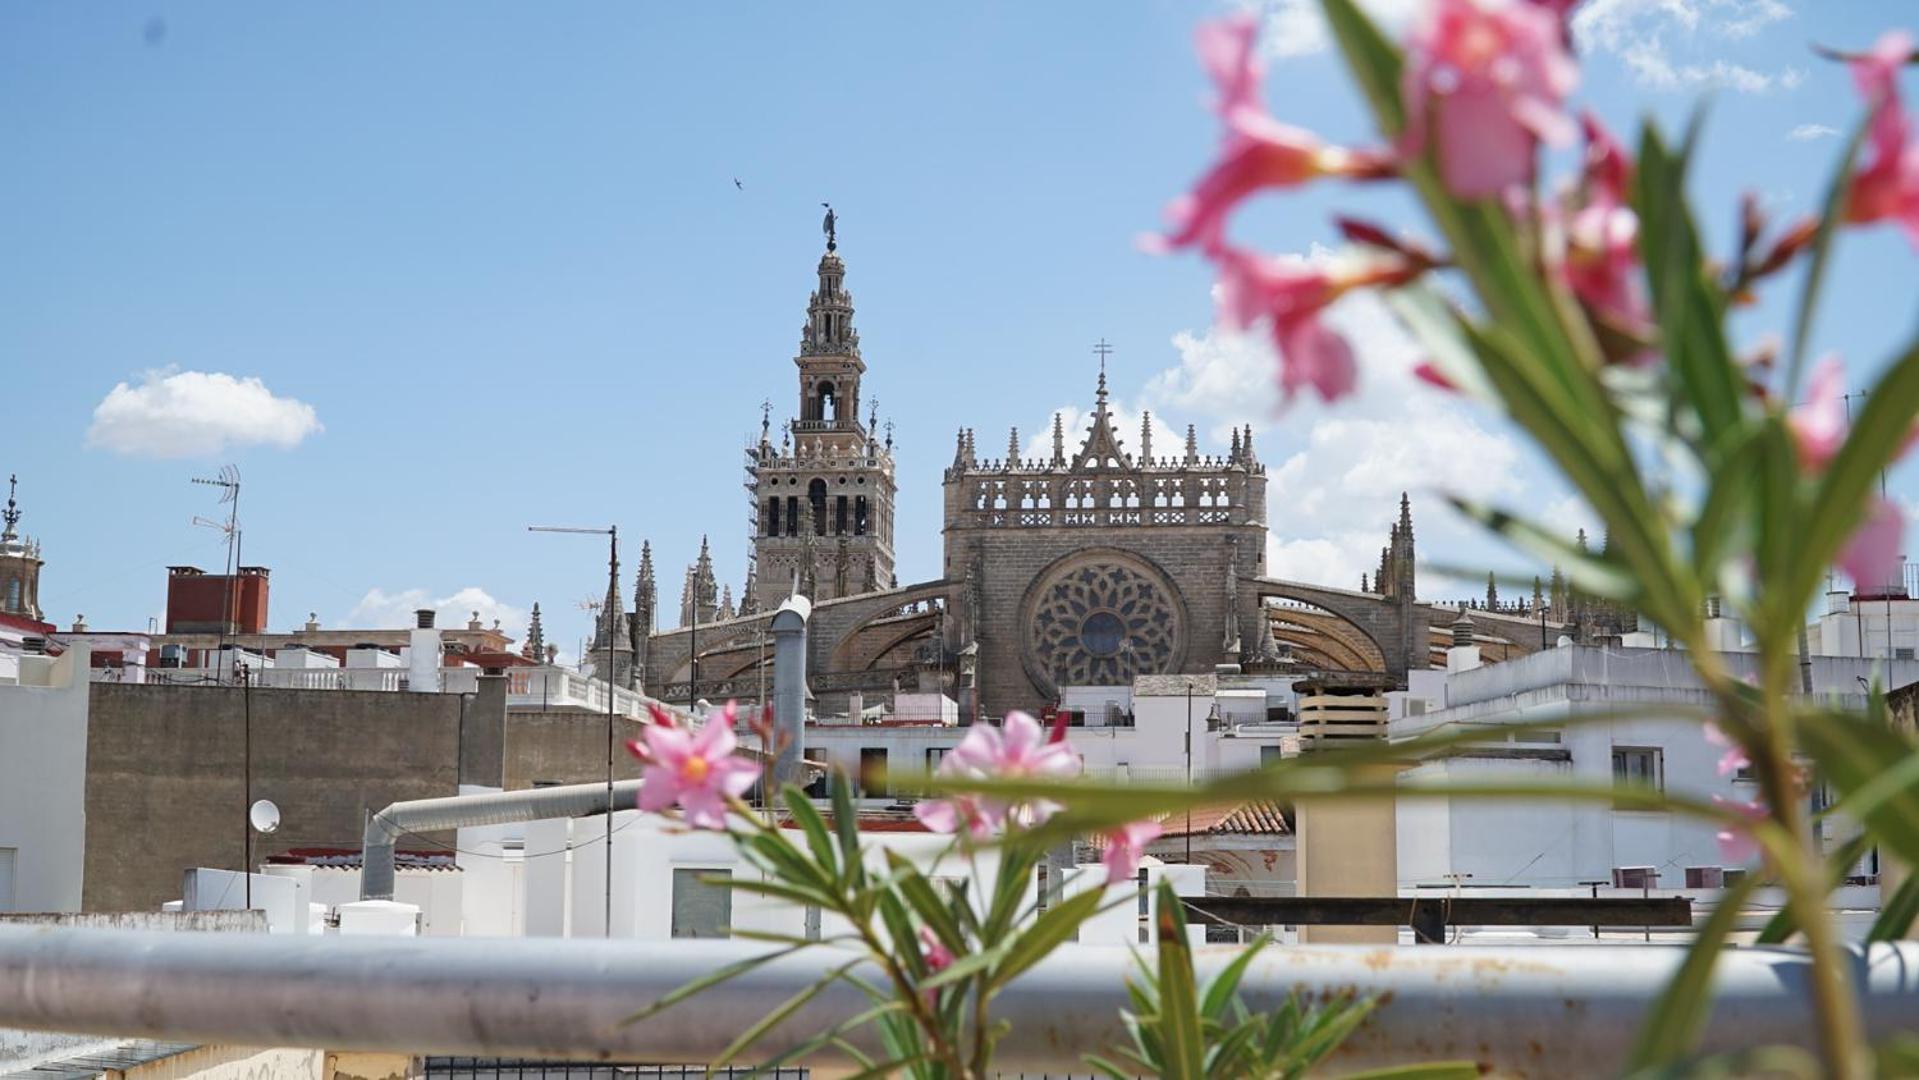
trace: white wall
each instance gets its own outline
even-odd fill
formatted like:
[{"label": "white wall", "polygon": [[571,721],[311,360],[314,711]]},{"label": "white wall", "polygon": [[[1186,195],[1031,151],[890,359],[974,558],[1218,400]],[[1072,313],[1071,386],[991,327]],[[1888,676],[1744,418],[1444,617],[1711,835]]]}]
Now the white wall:
[{"label": "white wall", "polygon": [[69,912],[80,910],[84,870],[86,749],[87,743],[90,651],[81,643],[56,659],[36,656],[19,657],[21,683],[35,682],[43,685],[0,684],[0,849],[12,849],[12,897],[0,893],[0,911]]}]

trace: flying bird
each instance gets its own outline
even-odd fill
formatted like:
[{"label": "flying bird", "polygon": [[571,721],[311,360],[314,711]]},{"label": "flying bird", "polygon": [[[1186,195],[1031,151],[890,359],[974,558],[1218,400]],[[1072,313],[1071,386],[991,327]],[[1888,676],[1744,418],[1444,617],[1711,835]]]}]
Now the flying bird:
[{"label": "flying bird", "polygon": [[743,190],[743,185],[738,178],[734,178],[733,181],[736,187],[736,189]]}]

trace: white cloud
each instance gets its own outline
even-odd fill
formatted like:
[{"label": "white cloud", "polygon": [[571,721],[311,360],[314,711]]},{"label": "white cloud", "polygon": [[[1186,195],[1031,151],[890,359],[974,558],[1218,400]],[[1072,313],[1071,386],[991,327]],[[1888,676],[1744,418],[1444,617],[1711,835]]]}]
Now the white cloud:
[{"label": "white cloud", "polygon": [[[1279,57],[1296,57],[1324,52],[1331,48],[1332,40],[1323,16],[1320,0],[1268,0],[1268,2],[1242,5],[1262,13],[1262,44],[1268,54]],[[1360,0],[1360,5],[1390,33],[1406,25],[1425,4],[1427,0]]]},{"label": "white cloud", "polygon": [[[1575,11],[1571,24],[1581,51],[1615,53],[1641,86],[1660,91],[1689,91],[1723,89],[1752,94],[1794,90],[1804,81],[1805,71],[1789,66],[1773,72],[1759,70],[1719,56],[1703,55],[1708,47],[1699,40],[1702,33],[1725,42],[1749,38],[1793,15],[1792,9],[1780,0],[1590,0]],[[1677,59],[1666,46],[1665,34],[1676,33],[1685,55]]]},{"label": "white cloud", "polygon": [[523,634],[527,618],[527,611],[498,600],[478,586],[467,586],[445,596],[433,597],[427,589],[418,587],[389,592],[378,587],[370,588],[342,621],[342,626],[372,629],[394,629],[414,626],[417,609],[430,608],[436,612],[436,625],[442,628],[464,628],[475,613],[484,626],[491,627],[497,619],[502,631],[516,640]]},{"label": "white cloud", "polygon": [[1411,374],[1421,354],[1378,297],[1358,293],[1335,305],[1327,319],[1350,339],[1363,371],[1359,393],[1330,407],[1304,396],[1282,412],[1274,383],[1275,357],[1268,338],[1213,329],[1174,335],[1180,363],[1149,380],[1141,399],[1169,416],[1202,420],[1211,453],[1234,426],[1252,422],[1268,473],[1268,574],[1355,589],[1362,573],[1372,573],[1397,513],[1400,493],[1411,492],[1422,558],[1480,563],[1495,557],[1501,567],[1510,561],[1473,528],[1439,507],[1438,491],[1498,502],[1512,502],[1525,491],[1519,442],[1478,406],[1433,389]]},{"label": "white cloud", "polygon": [[1675,28],[1689,34],[1703,29],[1722,38],[1741,40],[1793,15],[1792,9],[1780,0],[1587,0],[1573,14],[1572,27],[1581,47],[1619,51],[1649,33]]},{"label": "white cloud", "polygon": [[1787,139],[1795,141],[1807,141],[1835,137],[1841,134],[1839,130],[1824,124],[1809,123],[1796,126],[1788,132]]},{"label": "white cloud", "polygon": [[1777,73],[1762,72],[1721,58],[1707,63],[1676,64],[1657,36],[1633,41],[1620,50],[1620,57],[1640,85],[1654,90],[1691,91],[1706,89],[1726,89],[1741,93],[1762,94],[1778,89],[1791,90],[1800,85],[1804,76],[1800,69],[1788,67]]},{"label": "white cloud", "polygon": [[230,447],[264,445],[288,449],[323,429],[313,408],[297,399],[275,396],[259,378],[168,368],[143,372],[138,387],[119,382],[95,408],[86,442],[121,454],[162,458],[201,457],[219,454]]}]

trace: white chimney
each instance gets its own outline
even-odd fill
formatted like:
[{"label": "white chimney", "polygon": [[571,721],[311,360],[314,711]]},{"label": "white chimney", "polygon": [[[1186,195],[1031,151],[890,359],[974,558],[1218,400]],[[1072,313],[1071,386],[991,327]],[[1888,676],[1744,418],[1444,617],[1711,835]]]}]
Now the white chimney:
[{"label": "white chimney", "polygon": [[435,615],[433,609],[418,609],[416,613],[416,627],[410,632],[408,689],[414,692],[437,693],[441,688],[441,635],[434,625]]}]

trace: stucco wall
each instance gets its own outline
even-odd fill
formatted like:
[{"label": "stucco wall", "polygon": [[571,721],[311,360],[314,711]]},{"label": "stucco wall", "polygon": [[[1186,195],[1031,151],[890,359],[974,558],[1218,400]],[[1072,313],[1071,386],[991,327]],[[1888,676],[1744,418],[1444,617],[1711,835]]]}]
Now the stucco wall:
[{"label": "stucco wall", "polygon": [[13,849],[12,897],[0,892],[0,911],[57,912],[75,911],[81,907],[86,815],[84,781],[87,766],[88,714],[88,651],[84,646],[69,650],[46,671],[48,685],[0,685],[0,849]]},{"label": "stucco wall", "polygon": [[[245,800],[242,783],[244,697],[237,687],[93,684],[86,778],[86,876],[83,903],[87,910],[151,909],[179,895],[182,871],[195,866],[236,869],[242,860]],[[331,690],[256,689],[251,692],[252,796],[272,799],[281,808],[282,827],[254,844],[255,863],[291,847],[359,847],[366,815],[396,800],[455,794],[461,696]]]}]

